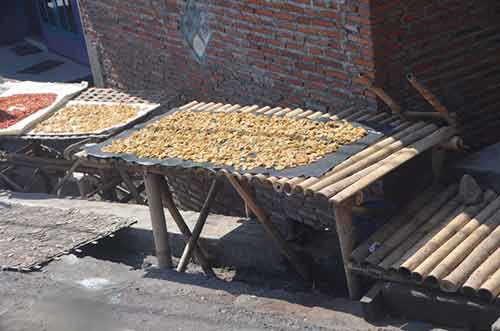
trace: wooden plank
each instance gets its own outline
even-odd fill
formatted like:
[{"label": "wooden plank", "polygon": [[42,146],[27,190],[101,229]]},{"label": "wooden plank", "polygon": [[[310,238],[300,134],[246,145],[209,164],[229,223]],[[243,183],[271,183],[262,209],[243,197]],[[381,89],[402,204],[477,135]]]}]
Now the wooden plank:
[{"label": "wooden plank", "polygon": [[172,263],[169,242],[169,235],[167,229],[166,221],[163,209],[160,184],[159,175],[148,173],[146,169],[144,176],[146,190],[153,232],[156,254],[158,261],[158,268],[172,268]]},{"label": "wooden plank", "polygon": [[268,234],[277,244],[283,255],[287,257],[287,258],[298,272],[305,280],[310,281],[311,278],[308,270],[299,257],[290,247],[277,228],[262,208],[259,207],[254,200],[249,192],[240,184],[239,175],[235,174],[230,174],[224,171],[223,173],[241,197],[256,216],[257,220],[261,223]]},{"label": "wooden plank", "polygon": [[214,201],[220,187],[220,179],[216,177],[213,181],[201,210],[199,216],[192,233],[191,237],[186,245],[176,270],[179,272],[183,272],[185,271],[195,249],[198,240],[205,224],[210,211],[211,206]]}]

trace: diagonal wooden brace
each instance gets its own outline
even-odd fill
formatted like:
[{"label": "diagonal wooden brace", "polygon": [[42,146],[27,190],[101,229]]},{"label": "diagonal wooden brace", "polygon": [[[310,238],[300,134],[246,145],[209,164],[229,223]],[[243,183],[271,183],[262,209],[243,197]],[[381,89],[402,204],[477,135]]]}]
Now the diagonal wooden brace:
[{"label": "diagonal wooden brace", "polygon": [[76,170],[83,160],[81,159],[77,159],[73,164],[66,174],[62,179],[51,192],[53,194],[59,194],[58,192],[60,188],[62,188],[65,183],[72,175]]},{"label": "diagonal wooden brace", "polygon": [[[159,177],[162,191],[162,196],[164,205],[165,205],[182,234],[187,245],[192,237],[191,231],[185,222],[173,200],[172,194],[168,186],[167,182],[163,176]],[[194,250],[194,256],[196,260],[202,267],[205,273],[210,275],[214,274],[209,261],[206,253],[204,249],[196,242]]]},{"label": "diagonal wooden brace", "polygon": [[137,189],[127,172],[121,166],[117,165],[116,167],[123,181],[138,204],[143,204],[144,202]]},{"label": "diagonal wooden brace", "polygon": [[190,260],[198,240],[205,224],[210,211],[211,206],[218,192],[220,185],[220,179],[216,177],[213,181],[205,201],[201,210],[197,221],[193,230],[192,235],[185,248],[182,255],[177,268],[177,272],[183,272],[185,271]]},{"label": "diagonal wooden brace", "polygon": [[231,184],[245,202],[250,210],[254,213],[257,219],[263,226],[269,235],[277,244],[282,253],[290,262],[298,272],[305,280],[310,281],[311,279],[309,271],[300,258],[289,246],[278,229],[266,214],[264,210],[258,206],[249,192],[244,188],[239,179],[237,174],[224,172],[224,174],[228,179]]}]

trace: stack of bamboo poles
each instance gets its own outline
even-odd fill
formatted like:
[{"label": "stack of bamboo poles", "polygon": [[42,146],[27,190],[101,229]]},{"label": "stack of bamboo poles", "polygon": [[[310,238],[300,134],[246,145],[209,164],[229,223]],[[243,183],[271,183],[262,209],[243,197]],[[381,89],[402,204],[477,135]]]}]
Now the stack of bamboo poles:
[{"label": "stack of bamboo poles", "polygon": [[497,299],[500,294],[500,195],[490,190],[480,191],[479,199],[473,204],[468,204],[463,192],[459,188],[459,184],[446,187],[435,186],[430,188],[404,208],[392,219],[377,231],[366,241],[356,248],[351,255],[352,268],[362,273],[376,273],[380,276],[398,280],[414,282],[431,287],[438,287],[447,292],[461,292],[469,297],[476,296],[487,301]]},{"label": "stack of bamboo poles", "polygon": [[181,107],[181,110],[216,112],[233,112],[256,113],[294,118],[307,118],[311,119],[326,118],[332,120],[358,121],[359,122],[368,121],[386,125],[393,129],[392,135],[382,138],[355,155],[346,160],[327,173],[320,177],[306,177],[280,178],[258,174],[243,174],[243,180],[251,184],[257,182],[270,186],[276,191],[309,196],[328,201],[332,205],[339,203],[361,190],[410,159],[434,146],[447,142],[454,136],[455,130],[449,126],[440,128],[436,125],[423,122],[411,122],[392,114],[349,109],[335,114],[329,114],[308,110],[274,107],[244,106],[211,102],[207,103],[194,101]]}]

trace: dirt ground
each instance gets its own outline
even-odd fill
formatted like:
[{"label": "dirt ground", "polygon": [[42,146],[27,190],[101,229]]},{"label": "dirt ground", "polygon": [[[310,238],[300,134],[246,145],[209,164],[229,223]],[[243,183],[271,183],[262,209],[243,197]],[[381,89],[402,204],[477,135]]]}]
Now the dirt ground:
[{"label": "dirt ground", "polygon": [[272,288],[264,278],[260,284],[231,280],[231,271],[217,270],[218,276],[225,279],[208,278],[191,266],[188,274],[179,274],[173,271],[160,272],[149,264],[155,259],[148,257],[142,262],[143,269],[130,264],[139,263],[142,257],[136,255],[128,264],[84,256],[69,255],[46,266],[43,271],[34,273],[0,272],[0,331],[29,330],[70,331],[97,330],[268,330],[431,330],[431,326],[421,323],[389,320],[377,325],[371,325],[362,319],[359,305],[345,299],[336,299],[313,292],[288,291]]}]

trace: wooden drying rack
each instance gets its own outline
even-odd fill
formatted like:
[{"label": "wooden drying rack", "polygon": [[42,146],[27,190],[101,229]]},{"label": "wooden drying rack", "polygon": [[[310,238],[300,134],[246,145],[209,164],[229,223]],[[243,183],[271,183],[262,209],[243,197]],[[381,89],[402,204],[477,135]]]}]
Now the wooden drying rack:
[{"label": "wooden drying rack", "polygon": [[118,167],[134,173],[143,172],[149,205],[159,266],[168,268],[172,266],[163,206],[167,208],[181,231],[187,244],[180,260],[177,270],[184,271],[193,253],[206,272],[212,272],[208,263],[204,249],[198,240],[222,179],[226,178],[244,202],[247,209],[253,213],[280,250],[304,279],[311,280],[312,276],[302,260],[289,246],[264,210],[256,202],[249,189],[257,183],[264,184],[275,191],[314,197],[327,200],[334,211],[336,223],[350,296],[354,298],[360,296],[358,282],[347,264],[354,245],[352,215],[355,195],[404,163],[427,150],[456,144],[455,129],[447,126],[440,127],[435,124],[424,122],[413,122],[395,114],[349,109],[336,114],[328,114],[307,110],[276,107],[243,106],[210,102],[206,103],[193,101],[181,107],[180,110],[191,110],[226,113],[235,112],[256,113],[293,118],[328,118],[332,120],[365,121],[375,121],[387,125],[393,129],[392,133],[364,149],[319,178],[312,177],[280,178],[258,174],[241,174],[236,172],[220,171],[216,173],[202,168],[195,169],[179,168],[179,170],[208,174],[213,182],[201,210],[199,218],[192,232],[187,227],[172,199],[172,195],[165,179],[167,175],[172,176],[171,169],[160,165],[146,166],[131,164],[122,160],[109,160],[90,158],[84,153],[79,154],[82,158],[108,164],[112,162]]},{"label": "wooden drying rack", "polygon": [[[4,153],[0,165],[0,181],[13,190],[24,192],[29,192],[37,178],[42,178],[45,186],[46,193],[60,195],[63,187],[75,172],[82,173],[93,178],[97,184],[96,188],[82,194],[82,198],[88,198],[101,194],[112,200],[123,202],[134,200],[138,203],[145,203],[141,195],[144,190],[144,183],[135,184],[143,177],[132,177],[121,169],[107,164],[101,164],[73,158],[74,154],[80,151],[86,144],[100,142],[119,132],[109,134],[86,137],[72,136],[16,136],[0,137],[1,143],[9,144],[13,142],[22,143],[22,147],[12,152]],[[149,91],[134,91],[125,93],[114,89],[102,88],[91,88],[83,92],[73,100],[89,102],[108,102],[141,103],[145,104],[160,103],[167,104],[171,102],[170,98],[157,93],[153,93]],[[21,167],[32,169],[32,174],[24,185],[18,183],[6,174]],[[47,146],[47,141],[56,141],[64,145],[65,149],[62,153]],[[55,173],[63,175],[55,186],[51,183],[50,176]],[[117,199],[118,193],[124,197]]]}]

